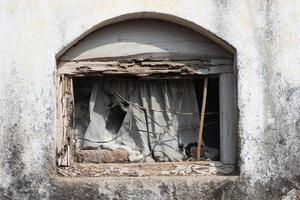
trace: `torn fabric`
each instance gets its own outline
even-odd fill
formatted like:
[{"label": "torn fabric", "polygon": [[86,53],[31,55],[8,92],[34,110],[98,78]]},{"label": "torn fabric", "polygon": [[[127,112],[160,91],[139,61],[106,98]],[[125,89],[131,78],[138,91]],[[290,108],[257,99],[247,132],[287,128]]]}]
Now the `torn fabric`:
[{"label": "torn fabric", "polygon": [[83,147],[98,147],[115,149],[120,148],[126,149],[129,153],[129,161],[182,161],[185,157],[185,153],[180,146],[187,146],[188,144],[197,142],[197,135],[199,119],[197,102],[193,80],[145,80],[100,78],[93,86],[90,99],[90,122],[85,134]]}]

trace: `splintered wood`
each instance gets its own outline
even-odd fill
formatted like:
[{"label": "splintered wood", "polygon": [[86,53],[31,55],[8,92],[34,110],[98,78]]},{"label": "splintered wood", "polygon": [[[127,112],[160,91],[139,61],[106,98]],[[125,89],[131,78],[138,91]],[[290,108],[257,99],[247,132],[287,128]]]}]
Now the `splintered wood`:
[{"label": "splintered wood", "polygon": [[60,167],[58,170],[59,174],[63,176],[73,176],[102,177],[104,176],[119,177],[125,176],[130,177],[159,176],[196,176],[219,175],[233,175],[235,170],[235,165],[224,165],[220,162],[214,161],[206,162],[208,161],[195,161],[193,162],[175,162],[153,163],[138,163],[116,164],[103,164],[99,165],[95,164],[88,164],[76,163],[71,167]]},{"label": "splintered wood", "polygon": [[57,123],[61,125],[62,136],[58,139],[57,143],[57,147],[58,153],[57,152],[58,162],[58,166],[70,166],[72,162],[73,140],[73,128],[71,128],[72,122],[72,115],[74,107],[73,92],[73,85],[72,80],[69,76],[62,75],[61,77],[60,75],[59,91],[60,89],[59,98],[60,99],[58,107],[62,108],[58,110],[62,111],[58,113],[59,117],[59,122]]},{"label": "splintered wood", "polygon": [[214,74],[227,73],[232,72],[232,61],[229,59],[218,59],[214,60],[210,59],[210,60],[181,61],[136,61],[132,60],[128,61],[64,61],[60,62],[58,69],[58,74],[67,74],[76,77],[76,76],[99,75],[112,74],[119,75],[132,75],[141,77],[145,77],[157,74],[164,75],[164,74],[191,75],[197,75]]}]

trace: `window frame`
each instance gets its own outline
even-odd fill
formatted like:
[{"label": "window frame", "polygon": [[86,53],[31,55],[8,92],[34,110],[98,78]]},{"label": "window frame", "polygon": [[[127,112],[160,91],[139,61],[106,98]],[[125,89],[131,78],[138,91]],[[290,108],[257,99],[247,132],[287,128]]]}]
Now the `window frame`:
[{"label": "window frame", "polygon": [[[61,174],[66,173],[61,171],[65,167],[80,166],[74,160],[75,151],[74,130],[74,106],[73,77],[92,76],[121,75],[136,76],[146,78],[160,78],[190,76],[200,75],[203,76],[219,76],[220,136],[220,160],[223,165],[232,166],[236,165],[237,155],[236,140],[237,125],[236,88],[236,81],[232,59],[211,59],[205,58],[205,59],[181,61],[146,61],[128,60],[122,61],[118,60],[104,61],[95,60],[93,61],[58,61],[58,69],[56,73],[57,101],[57,136],[56,140],[57,152],[57,165]],[[211,166],[211,162],[198,162],[205,166]],[[94,164],[99,168],[101,164]],[[165,164],[159,164],[163,166]]]}]

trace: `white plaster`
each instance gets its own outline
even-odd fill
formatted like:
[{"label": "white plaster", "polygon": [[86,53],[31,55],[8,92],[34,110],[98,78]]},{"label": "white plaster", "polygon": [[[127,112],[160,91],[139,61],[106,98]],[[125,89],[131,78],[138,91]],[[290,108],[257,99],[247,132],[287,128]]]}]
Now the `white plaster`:
[{"label": "white plaster", "polygon": [[[10,155],[7,142],[18,140],[22,146],[20,158],[25,167],[21,170],[20,174],[48,174],[55,164],[54,158],[55,118],[55,96],[54,73],[56,68],[55,57],[67,46],[94,27],[101,26],[101,23],[116,17],[133,13],[140,13],[134,17],[144,17],[146,12],[161,13],[166,14],[165,18],[173,19],[181,23],[185,20],[185,25],[195,29],[199,26],[215,34],[234,46],[237,52],[239,122],[239,128],[241,167],[241,174],[248,179],[252,185],[258,181],[265,183],[276,177],[290,177],[300,173],[296,168],[300,166],[299,151],[299,130],[296,126],[299,121],[300,53],[300,36],[299,32],[300,22],[300,2],[296,0],[280,1],[240,1],[182,0],[178,1],[168,0],[163,1],[149,0],[116,0],[112,1],[98,0],[83,1],[77,0],[55,1],[51,0],[31,1],[4,0],[0,2],[0,56],[1,60],[0,77],[0,119],[1,124],[0,161],[5,164],[0,166],[0,186],[6,188],[17,177],[12,177],[12,171],[7,164],[6,157]],[[266,124],[269,118],[274,118],[276,126],[275,130],[266,130]],[[277,144],[282,138],[286,140],[281,146]],[[15,130],[11,128],[16,124]]]}]

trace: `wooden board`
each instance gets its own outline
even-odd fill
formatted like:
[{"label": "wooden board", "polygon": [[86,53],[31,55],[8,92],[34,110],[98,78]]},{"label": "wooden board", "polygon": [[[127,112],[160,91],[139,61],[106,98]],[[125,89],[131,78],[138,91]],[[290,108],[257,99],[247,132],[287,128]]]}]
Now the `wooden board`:
[{"label": "wooden board", "polygon": [[221,159],[222,163],[227,164],[236,164],[237,155],[237,151],[236,142],[237,141],[236,134],[236,112],[236,86],[235,77],[233,73],[225,73],[220,75],[219,84],[220,111],[220,139]]},{"label": "wooden board", "polygon": [[131,56],[133,58],[142,54],[144,59],[153,59],[161,54],[165,54],[165,58],[173,59],[179,57],[184,60],[186,56],[189,60],[201,57],[212,58],[232,58],[232,54],[214,42],[194,31],[177,24],[160,20],[141,19],[137,20],[132,20],[121,22],[104,27],[92,33],[80,41],[62,55],[59,59],[64,61],[79,60],[87,60],[99,58],[110,58]]}]

